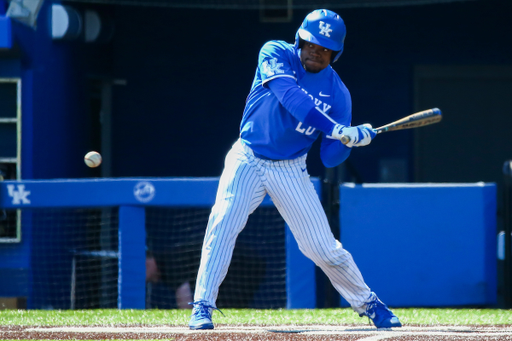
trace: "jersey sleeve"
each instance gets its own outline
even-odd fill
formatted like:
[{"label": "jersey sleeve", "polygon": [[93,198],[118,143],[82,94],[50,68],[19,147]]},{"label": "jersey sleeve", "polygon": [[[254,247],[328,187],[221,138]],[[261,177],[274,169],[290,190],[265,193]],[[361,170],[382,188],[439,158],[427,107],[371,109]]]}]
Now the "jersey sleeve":
[{"label": "jersey sleeve", "polygon": [[[320,156],[323,164],[328,168],[337,166],[343,162],[349,157],[351,150],[352,149],[346,146],[338,140],[333,138],[329,135],[325,134],[323,137],[320,149]],[[351,126],[352,114],[352,103],[350,93],[340,79],[339,90],[336,95],[336,106],[333,106],[333,109],[331,113],[331,117],[340,124],[347,126]]]},{"label": "jersey sleeve", "polygon": [[260,51],[258,65],[259,70],[263,86],[267,87],[266,84],[273,79],[281,77],[288,77],[296,80],[296,77],[293,71],[289,54],[291,53],[284,45],[277,41],[269,41],[263,45]]},{"label": "jersey sleeve", "polygon": [[300,121],[308,125],[316,128],[325,133],[330,133],[336,123],[316,109],[314,101],[301,90],[295,81],[289,78],[280,78],[272,80],[268,83],[268,87],[272,91],[284,108]]}]

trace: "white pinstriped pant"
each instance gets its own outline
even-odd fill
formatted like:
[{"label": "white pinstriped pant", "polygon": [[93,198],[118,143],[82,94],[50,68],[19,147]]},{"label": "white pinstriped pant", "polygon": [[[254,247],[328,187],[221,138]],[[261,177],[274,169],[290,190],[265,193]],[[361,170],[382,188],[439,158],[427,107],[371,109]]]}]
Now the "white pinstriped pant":
[{"label": "white pinstriped pant", "polygon": [[219,288],[228,271],[237,237],[245,226],[249,216],[260,204],[267,193],[290,228],[297,241],[300,250],[325,272],[335,288],[349,303],[356,312],[362,313],[371,293],[350,253],[346,251],[332,233],[322,205],[306,170],[306,155],[293,160],[274,161],[256,158],[250,148],[238,140],[234,145],[226,157],[224,170],[220,179],[216,200],[211,212],[202,249],[201,261],[197,279],[194,300],[205,300],[214,307]]}]

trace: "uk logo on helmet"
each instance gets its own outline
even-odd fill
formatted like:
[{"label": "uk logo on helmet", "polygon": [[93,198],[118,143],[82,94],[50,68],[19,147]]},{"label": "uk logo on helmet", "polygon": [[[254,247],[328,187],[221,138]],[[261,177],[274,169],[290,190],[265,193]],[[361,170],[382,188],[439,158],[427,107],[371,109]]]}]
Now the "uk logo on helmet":
[{"label": "uk logo on helmet", "polygon": [[322,21],[320,21],[319,24],[320,31],[319,33],[327,37],[330,37],[330,32],[334,31],[331,29],[330,28],[331,25],[327,23],[327,24]]}]

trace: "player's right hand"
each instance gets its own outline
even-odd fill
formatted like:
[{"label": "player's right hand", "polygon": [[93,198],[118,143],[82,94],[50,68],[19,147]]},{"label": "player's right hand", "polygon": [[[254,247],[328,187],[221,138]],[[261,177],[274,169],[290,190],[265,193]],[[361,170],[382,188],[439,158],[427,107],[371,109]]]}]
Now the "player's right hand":
[{"label": "player's right hand", "polygon": [[333,131],[332,136],[337,139],[342,140],[345,135],[349,140],[345,145],[350,148],[355,147],[365,146],[369,144],[376,135],[376,132],[372,128],[371,124],[367,123],[353,127],[348,127],[340,125],[336,125]]}]

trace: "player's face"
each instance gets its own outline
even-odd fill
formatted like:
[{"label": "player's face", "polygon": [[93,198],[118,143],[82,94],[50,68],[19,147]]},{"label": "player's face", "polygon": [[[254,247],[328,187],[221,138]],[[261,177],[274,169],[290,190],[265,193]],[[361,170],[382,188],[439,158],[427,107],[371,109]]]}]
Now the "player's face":
[{"label": "player's face", "polygon": [[301,62],[306,71],[314,73],[317,73],[326,68],[330,63],[332,52],[332,50],[323,47],[309,42],[305,42],[301,50],[301,54],[300,56]]}]

